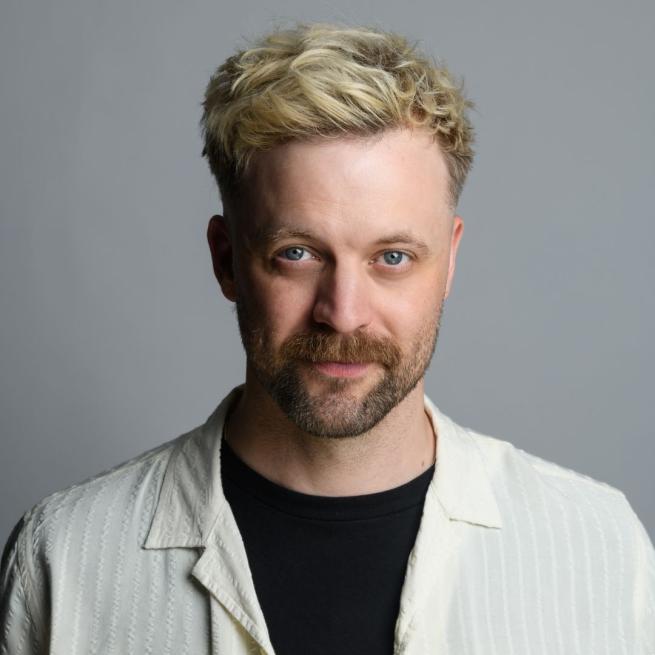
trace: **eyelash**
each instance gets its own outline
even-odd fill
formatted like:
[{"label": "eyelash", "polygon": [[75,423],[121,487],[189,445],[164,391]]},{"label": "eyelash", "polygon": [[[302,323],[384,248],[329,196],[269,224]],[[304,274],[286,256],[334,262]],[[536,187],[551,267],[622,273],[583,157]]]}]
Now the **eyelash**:
[{"label": "eyelash", "polygon": [[[283,258],[283,256],[287,251],[296,249],[315,257],[309,249],[302,246],[288,246],[276,254],[275,257],[280,257],[284,261],[293,263],[307,260],[300,259],[296,260]],[[384,257],[385,254],[392,253],[397,253],[405,257],[406,259],[396,265],[387,265],[387,267],[391,269],[396,268],[403,268],[403,264],[408,263],[408,260],[412,260],[413,258],[410,253],[400,250],[385,250],[377,257],[379,258]]]}]

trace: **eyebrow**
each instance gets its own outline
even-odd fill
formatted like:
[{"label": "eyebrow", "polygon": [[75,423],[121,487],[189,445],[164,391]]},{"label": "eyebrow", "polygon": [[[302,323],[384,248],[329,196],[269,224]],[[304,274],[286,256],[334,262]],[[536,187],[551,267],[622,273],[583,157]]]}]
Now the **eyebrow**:
[{"label": "eyebrow", "polygon": [[[290,227],[283,227],[275,229],[264,227],[257,230],[253,235],[251,241],[258,246],[265,246],[279,240],[291,238],[305,239],[317,241],[322,240],[312,232],[307,230]],[[376,240],[373,245],[400,244],[404,244],[410,246],[423,253],[430,253],[430,247],[423,241],[417,238],[409,232],[398,232],[382,237]]]},{"label": "eyebrow", "polygon": [[375,245],[382,245],[396,243],[402,243],[411,246],[415,249],[427,254],[430,250],[429,246],[422,240],[418,239],[408,232],[398,232],[393,234],[383,237],[375,241]]},{"label": "eyebrow", "polygon": [[252,236],[251,240],[254,244],[261,245],[267,245],[276,241],[288,238],[295,238],[317,240],[319,239],[311,231],[287,227],[283,227],[275,229],[268,227],[259,227]]}]

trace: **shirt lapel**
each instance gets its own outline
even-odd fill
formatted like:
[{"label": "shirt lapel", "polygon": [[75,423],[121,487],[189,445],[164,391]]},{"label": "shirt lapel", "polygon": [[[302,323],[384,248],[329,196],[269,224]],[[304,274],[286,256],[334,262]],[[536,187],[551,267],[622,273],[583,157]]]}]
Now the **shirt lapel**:
[{"label": "shirt lapel", "polygon": [[429,399],[425,396],[425,409],[433,425],[437,441],[435,473],[427,491],[423,514],[414,547],[410,555],[401,597],[399,616],[396,625],[394,651],[396,655],[417,655],[427,651],[434,652],[435,643],[428,643],[425,624],[418,631],[415,627],[429,596],[439,598],[438,602],[430,605],[430,623],[442,626],[456,580],[453,573],[456,569],[452,564],[467,525],[483,529],[497,529],[501,527],[500,514],[482,455],[471,434],[439,411]]},{"label": "shirt lapel", "polygon": [[273,651],[266,625],[257,597],[244,545],[231,509],[223,493],[220,470],[220,455],[224,418],[241,390],[237,386],[220,404],[203,426],[177,439],[168,463],[151,526],[143,547],[147,549],[174,548],[196,548],[203,551],[192,571],[192,575],[211,593],[212,653],[237,653],[235,640],[243,642],[244,634],[239,639],[237,624],[254,640],[263,651],[272,655]]}]

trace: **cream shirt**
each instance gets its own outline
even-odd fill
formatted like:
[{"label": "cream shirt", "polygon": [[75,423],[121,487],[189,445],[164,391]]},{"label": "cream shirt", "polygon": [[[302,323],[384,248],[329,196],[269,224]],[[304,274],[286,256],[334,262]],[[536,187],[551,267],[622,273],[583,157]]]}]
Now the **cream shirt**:
[{"label": "cream shirt", "polygon": [[[655,552],[644,529],[620,490],[532,456],[504,441],[477,434],[452,422],[426,398],[424,404],[438,435],[436,469],[426,497],[420,528],[408,564],[395,631],[396,655],[655,655]],[[219,456],[223,419],[239,387],[222,402],[204,425],[101,475],[46,498],[25,515],[21,529],[10,539],[2,567],[0,654],[206,654],[274,653],[255,591],[242,539],[221,487]]]}]

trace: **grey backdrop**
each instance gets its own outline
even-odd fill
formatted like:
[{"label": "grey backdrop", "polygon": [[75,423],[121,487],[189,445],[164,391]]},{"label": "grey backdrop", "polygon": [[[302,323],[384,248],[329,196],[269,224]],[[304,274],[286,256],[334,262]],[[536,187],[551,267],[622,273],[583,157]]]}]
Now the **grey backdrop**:
[{"label": "grey backdrop", "polygon": [[276,24],[296,20],[336,20],[392,28],[415,39],[462,76],[477,106],[478,157],[460,207],[466,224],[455,283],[426,387],[440,408],[462,424],[508,440],[524,449],[622,488],[651,534],[655,534],[653,407],[655,309],[653,291],[655,133],[654,118],[655,4],[650,1],[550,0],[546,2],[468,0],[397,3],[360,0],[259,2],[172,1],[2,0],[0,18],[0,541],[22,512],[45,495],[109,467],[201,423],[226,391],[241,380],[244,362],[233,312],[213,280],[205,237],[206,219],[218,209],[217,194],[203,159],[198,126],[201,96],[211,71],[239,44]]}]

